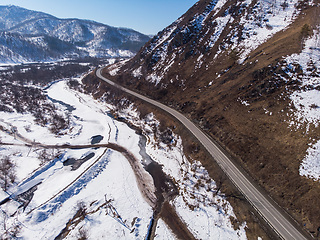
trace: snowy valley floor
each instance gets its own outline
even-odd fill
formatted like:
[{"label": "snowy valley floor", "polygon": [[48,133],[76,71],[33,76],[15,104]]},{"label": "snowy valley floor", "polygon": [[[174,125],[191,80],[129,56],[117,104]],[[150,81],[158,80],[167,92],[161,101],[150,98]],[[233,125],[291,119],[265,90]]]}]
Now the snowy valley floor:
[{"label": "snowy valley floor", "polygon": [[[14,145],[0,145],[0,157],[10,156],[16,165],[17,181],[6,192],[0,191],[0,202],[10,196],[11,200],[1,205],[0,226],[0,235],[13,234],[15,229],[19,229],[16,234],[23,239],[77,239],[82,236],[86,236],[90,239],[145,239],[148,233],[148,228],[154,213],[154,201],[146,198],[145,190],[153,195],[156,189],[151,175],[143,169],[152,161],[161,165],[165,174],[175,181],[177,192],[176,197],[167,199],[190,232],[198,239],[246,239],[245,223],[235,230],[229,218],[235,218],[232,208],[223,195],[216,194],[216,185],[198,161],[191,163],[184,157],[181,138],[175,135],[173,143],[169,146],[156,140],[151,128],[158,123],[151,112],[144,120],[139,120],[139,113],[131,106],[119,114],[133,124],[142,128],[145,136],[141,136],[122,122],[117,121],[109,114],[114,107],[95,100],[90,96],[70,89],[65,80],[52,84],[46,91],[60,113],[69,117],[69,129],[64,130],[62,135],[54,135],[47,128],[36,125],[31,114],[6,113],[1,111],[0,126],[7,131],[0,131],[2,142]],[[31,147],[23,146],[27,138],[33,143],[71,146],[97,144],[117,144],[134,156],[137,161],[133,166],[123,153],[104,147],[93,147],[82,149],[45,149],[47,155],[52,156],[51,161],[42,161],[40,156],[44,149],[38,145]],[[162,219],[155,219],[156,227],[154,239],[176,239],[175,235]],[[141,143],[143,138],[147,140],[144,147]],[[135,168],[139,168],[138,174]]]}]

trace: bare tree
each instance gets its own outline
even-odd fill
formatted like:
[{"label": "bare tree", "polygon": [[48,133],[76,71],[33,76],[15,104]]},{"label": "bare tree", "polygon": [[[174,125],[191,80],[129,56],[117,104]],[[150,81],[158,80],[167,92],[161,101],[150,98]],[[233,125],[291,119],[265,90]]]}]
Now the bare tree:
[{"label": "bare tree", "polygon": [[77,208],[78,210],[77,212],[78,216],[83,217],[81,218],[85,218],[87,214],[87,209],[85,203],[83,201],[79,201],[77,204]]},{"label": "bare tree", "polygon": [[2,212],[3,216],[3,224],[0,235],[0,239],[2,240],[17,239],[20,232],[21,232],[21,228],[22,228],[20,224],[16,222],[13,224],[8,224],[8,222],[9,216],[4,212]]},{"label": "bare tree", "polygon": [[77,239],[80,240],[87,240],[88,238],[88,231],[82,227],[81,227],[78,232],[78,236]]},{"label": "bare tree", "polygon": [[53,152],[52,154],[48,153],[48,151],[44,149],[45,150],[41,150],[38,154],[38,159],[40,160],[40,164],[41,166],[52,160],[54,157]]},{"label": "bare tree", "polygon": [[68,125],[66,120],[65,120],[64,116],[60,115],[55,113],[52,117],[51,122],[50,131],[55,134],[59,134],[59,132],[65,129],[67,129]]},{"label": "bare tree", "polygon": [[218,195],[223,185],[227,179],[227,178],[225,174],[221,169],[220,171],[218,171],[215,178],[216,186],[216,194]]},{"label": "bare tree", "polygon": [[0,159],[0,186],[4,191],[8,191],[7,190],[10,185],[11,184],[15,182],[16,178],[16,171],[15,167],[16,167],[12,160],[11,160],[9,156],[5,156]]}]

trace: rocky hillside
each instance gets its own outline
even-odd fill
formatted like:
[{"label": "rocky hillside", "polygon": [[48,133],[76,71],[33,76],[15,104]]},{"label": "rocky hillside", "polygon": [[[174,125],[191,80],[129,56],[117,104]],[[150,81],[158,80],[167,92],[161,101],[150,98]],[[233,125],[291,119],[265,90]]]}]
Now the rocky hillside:
[{"label": "rocky hillside", "polygon": [[320,208],[318,202],[320,195],[320,166],[319,162],[320,148],[320,80],[320,1],[281,0],[277,1],[200,0],[184,15],[156,36],[130,61],[111,66],[105,70],[105,74],[122,84],[168,104],[186,114],[230,152],[235,160],[257,180],[283,208],[284,208],[309,232],[316,235],[320,220]]},{"label": "rocky hillside", "polygon": [[1,62],[26,62],[44,60],[52,60],[64,58],[95,57],[129,57],[134,55],[150,38],[147,36],[130,29],[112,27],[92,21],[75,19],[59,19],[53,16],[41,12],[37,12],[14,6],[0,6],[0,42]]}]

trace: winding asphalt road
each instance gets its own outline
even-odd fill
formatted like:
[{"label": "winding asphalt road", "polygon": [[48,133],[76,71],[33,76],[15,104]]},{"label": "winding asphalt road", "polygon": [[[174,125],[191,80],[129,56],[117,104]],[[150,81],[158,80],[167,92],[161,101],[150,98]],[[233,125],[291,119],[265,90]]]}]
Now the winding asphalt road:
[{"label": "winding asphalt road", "polygon": [[183,115],[177,111],[167,106],[121,86],[102,76],[101,72],[103,68],[99,68],[96,73],[97,77],[111,85],[125,92],[149,103],[164,110],[173,116],[183,124],[200,142],[212,156],[233,183],[261,216],[278,235],[282,239],[288,239],[303,240],[308,238],[288,220],[289,217],[279,209],[273,201],[267,197],[253,184],[250,181],[224,153],[208,138],[206,134],[201,131],[198,127]]}]

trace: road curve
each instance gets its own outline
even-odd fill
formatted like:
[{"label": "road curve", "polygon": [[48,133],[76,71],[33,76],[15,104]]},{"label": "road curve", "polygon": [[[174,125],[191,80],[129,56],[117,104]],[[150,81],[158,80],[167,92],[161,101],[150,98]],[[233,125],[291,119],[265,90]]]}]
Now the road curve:
[{"label": "road curve", "polygon": [[262,194],[257,187],[252,184],[249,180],[236,166],[207,136],[206,134],[201,131],[198,127],[183,115],[177,111],[165,105],[121,86],[102,76],[101,72],[103,68],[99,68],[96,72],[97,77],[111,85],[125,92],[160,108],[169,113],[183,124],[200,142],[212,156],[233,183],[261,216],[278,235],[280,238],[289,240],[296,239],[302,240],[304,239],[309,239],[303,234],[289,221],[287,219],[283,213],[279,211],[274,202],[271,201]]}]

